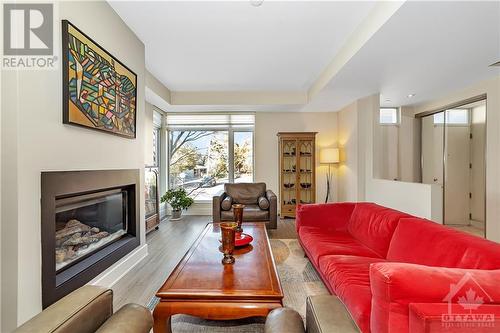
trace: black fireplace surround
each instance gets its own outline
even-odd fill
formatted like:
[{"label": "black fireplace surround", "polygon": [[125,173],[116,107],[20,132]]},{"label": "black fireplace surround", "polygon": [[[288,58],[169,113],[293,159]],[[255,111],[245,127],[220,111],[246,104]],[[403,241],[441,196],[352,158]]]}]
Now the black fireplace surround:
[{"label": "black fireplace surround", "polygon": [[56,172],[41,172],[41,222],[42,274],[42,304],[45,308],[74,290],[84,285],[140,245],[139,210],[140,173],[138,169],[126,170],[66,171]]}]

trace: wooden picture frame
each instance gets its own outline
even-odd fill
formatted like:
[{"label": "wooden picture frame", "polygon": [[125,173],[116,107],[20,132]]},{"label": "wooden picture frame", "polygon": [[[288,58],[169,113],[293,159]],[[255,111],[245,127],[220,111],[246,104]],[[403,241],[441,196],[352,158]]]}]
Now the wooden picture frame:
[{"label": "wooden picture frame", "polygon": [[137,75],[125,65],[108,52],[92,39],[67,20],[62,20],[62,52],[63,94],[63,123],[97,130],[128,138],[136,138],[137,108]]}]

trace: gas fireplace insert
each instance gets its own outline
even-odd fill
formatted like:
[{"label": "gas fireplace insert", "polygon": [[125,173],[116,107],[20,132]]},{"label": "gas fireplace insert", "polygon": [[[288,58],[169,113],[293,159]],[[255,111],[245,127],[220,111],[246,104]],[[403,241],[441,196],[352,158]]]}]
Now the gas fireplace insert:
[{"label": "gas fireplace insert", "polygon": [[41,201],[42,207],[42,300],[44,308],[91,280],[139,245],[140,241],[139,228],[139,170],[99,170],[95,171],[79,171],[43,172],[41,176],[42,194]]}]

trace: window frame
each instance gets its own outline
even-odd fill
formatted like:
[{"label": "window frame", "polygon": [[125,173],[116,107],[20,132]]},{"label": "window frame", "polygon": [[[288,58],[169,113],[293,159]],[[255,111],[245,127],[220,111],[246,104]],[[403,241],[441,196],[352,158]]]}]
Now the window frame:
[{"label": "window frame", "polygon": [[[378,121],[379,125],[384,126],[399,126],[401,121],[400,107],[380,107],[379,110],[378,117]],[[381,122],[380,115],[381,117],[381,111],[384,109],[388,109],[395,110],[396,112],[396,122],[392,123]]]},{"label": "window frame", "polygon": [[160,167],[162,154],[161,153],[161,133],[162,129],[161,126],[158,126],[153,124],[153,135],[156,134],[156,146],[154,143],[152,147],[156,148],[156,164],[153,158],[153,156],[151,156],[152,160],[153,163],[152,163],[151,167],[155,167],[159,169]]},{"label": "window frame", "polygon": [[[195,126],[191,127],[187,126],[183,126],[177,127],[173,126],[166,128],[167,145],[166,149],[167,155],[166,162],[168,171],[166,175],[167,181],[167,189],[170,189],[170,156],[171,158],[170,149],[170,131],[201,131],[228,132],[228,183],[234,183],[234,132],[252,132],[252,182],[255,182],[255,126],[239,127],[230,124],[226,126],[212,127],[205,127]],[[211,199],[198,199],[194,198],[194,203],[208,203],[212,201]]]},{"label": "window frame", "polygon": [[[469,108],[453,108],[451,109],[447,109],[443,111],[432,114],[434,127],[435,126],[440,126],[459,127],[470,126],[471,122],[471,109]],[[467,123],[449,122],[449,119],[448,121],[449,116],[447,113],[451,111],[455,111],[456,110],[465,111],[467,116]],[[441,122],[436,122],[436,115],[443,113],[443,121]]]}]

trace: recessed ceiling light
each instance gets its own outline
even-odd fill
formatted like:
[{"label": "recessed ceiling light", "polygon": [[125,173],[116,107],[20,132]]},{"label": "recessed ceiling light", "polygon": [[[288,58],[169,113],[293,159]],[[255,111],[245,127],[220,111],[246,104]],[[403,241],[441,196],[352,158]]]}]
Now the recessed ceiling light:
[{"label": "recessed ceiling light", "polygon": [[416,95],[413,93],[406,96],[409,98],[412,98]]}]

